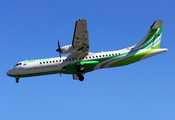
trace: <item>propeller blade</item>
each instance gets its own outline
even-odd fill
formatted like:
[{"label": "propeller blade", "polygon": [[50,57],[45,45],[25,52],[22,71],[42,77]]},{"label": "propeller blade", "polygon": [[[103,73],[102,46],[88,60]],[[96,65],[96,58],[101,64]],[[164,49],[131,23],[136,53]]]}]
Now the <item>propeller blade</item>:
[{"label": "propeller blade", "polygon": [[58,47],[60,50],[59,38],[58,40]]},{"label": "propeller blade", "polygon": [[60,47],[59,40],[58,41],[58,49],[55,51],[59,52],[62,52]]},{"label": "propeller blade", "polygon": [[59,38],[58,41],[58,49],[55,50],[58,52],[59,52],[60,58],[61,60],[61,53],[62,53],[59,42]]}]

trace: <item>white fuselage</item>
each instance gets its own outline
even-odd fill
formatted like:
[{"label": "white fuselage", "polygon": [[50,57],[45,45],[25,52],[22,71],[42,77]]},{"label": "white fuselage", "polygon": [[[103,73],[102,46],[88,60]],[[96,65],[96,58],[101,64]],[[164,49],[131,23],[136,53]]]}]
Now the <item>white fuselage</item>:
[{"label": "white fuselage", "polygon": [[[45,72],[54,71],[58,71],[62,69],[65,66],[69,64],[78,62],[83,61],[97,59],[121,54],[121,53],[129,51],[131,49],[121,49],[123,50],[107,52],[95,53],[90,53],[86,56],[82,57],[81,56],[79,57],[75,55],[71,54],[65,57],[61,57],[50,58],[34,60],[33,60],[18,62],[22,64],[20,65],[19,65],[13,68],[6,73],[9,75],[16,75],[29,74]],[[100,69],[96,67],[95,69]]]},{"label": "white fuselage", "polygon": [[[91,61],[108,57],[119,55],[119,56],[119,57],[115,57],[112,59],[104,61],[96,65],[93,69],[94,70],[96,70],[102,68],[107,68],[109,67],[111,63],[116,61],[116,59],[119,60],[125,58],[128,60],[128,57],[141,53],[147,50],[148,49],[144,49],[136,51],[132,53],[124,54],[122,53],[126,53],[131,51],[133,47],[129,47],[118,51],[114,51],[97,53],[90,53],[87,55],[83,57],[79,56],[79,57],[75,55],[71,54],[65,57],[60,57],[43,59],[24,61],[17,63],[21,65],[18,65],[11,69],[7,72],[7,75],[14,77],[18,77],[18,74],[21,78],[22,76],[23,75],[35,76],[39,75],[50,74],[62,73],[67,74],[74,74],[72,73],[66,73],[63,68],[67,65],[84,61]],[[157,49],[142,57],[141,60],[167,51],[167,49]],[[121,54],[123,55],[120,56],[120,54]],[[64,72],[60,71],[63,70]],[[41,73],[43,74],[38,74]],[[25,77],[27,76],[23,76]]]}]

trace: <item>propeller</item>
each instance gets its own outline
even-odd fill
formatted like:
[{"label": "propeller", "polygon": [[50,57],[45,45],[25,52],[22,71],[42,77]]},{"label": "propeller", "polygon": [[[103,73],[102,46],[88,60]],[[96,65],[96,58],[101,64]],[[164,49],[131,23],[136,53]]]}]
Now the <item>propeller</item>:
[{"label": "propeller", "polygon": [[[58,41],[58,49],[55,50],[58,52],[59,52],[60,58],[61,60],[61,53],[62,53],[59,42],[59,38]],[[60,72],[60,76],[61,78],[61,74]]]},{"label": "propeller", "polygon": [[58,49],[55,50],[58,52],[59,52],[60,58],[61,60],[61,53],[62,53],[59,42],[59,38],[58,41]]}]

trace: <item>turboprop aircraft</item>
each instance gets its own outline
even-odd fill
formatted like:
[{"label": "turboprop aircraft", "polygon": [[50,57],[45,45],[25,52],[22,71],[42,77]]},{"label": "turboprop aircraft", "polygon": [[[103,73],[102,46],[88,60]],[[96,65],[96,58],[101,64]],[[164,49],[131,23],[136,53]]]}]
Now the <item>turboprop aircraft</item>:
[{"label": "turboprop aircraft", "polygon": [[[16,83],[20,82],[18,78],[44,75],[61,73],[64,74],[72,74],[74,80],[78,80],[82,81],[84,80],[84,76],[83,76],[85,73],[104,68],[117,67],[126,65],[145,59],[153,56],[167,51],[166,47],[165,49],[160,49],[160,45],[162,33],[162,20],[156,20],[150,28],[147,34],[141,41],[134,45],[120,50],[107,52],[93,53],[89,52],[89,38],[87,28],[87,23],[86,19],[78,19],[75,24],[74,34],[72,43],[73,44],[62,47],[61,48],[58,40],[58,49],[55,51],[59,52],[60,56],[60,57],[32,60],[28,60],[19,62],[11,69],[6,73],[8,76],[15,77],[16,79]],[[68,54],[67,56],[63,57],[61,57],[61,54]]]}]

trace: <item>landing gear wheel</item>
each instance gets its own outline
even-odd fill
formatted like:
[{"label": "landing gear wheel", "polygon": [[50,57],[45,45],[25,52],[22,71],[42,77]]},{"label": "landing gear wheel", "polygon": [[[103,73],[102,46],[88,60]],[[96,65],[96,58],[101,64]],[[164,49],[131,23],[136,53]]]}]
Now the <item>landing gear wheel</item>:
[{"label": "landing gear wheel", "polygon": [[19,81],[19,78],[16,78],[16,83],[20,82]]},{"label": "landing gear wheel", "polygon": [[84,76],[82,74],[80,77],[79,75],[79,80],[82,81],[84,80]]}]

